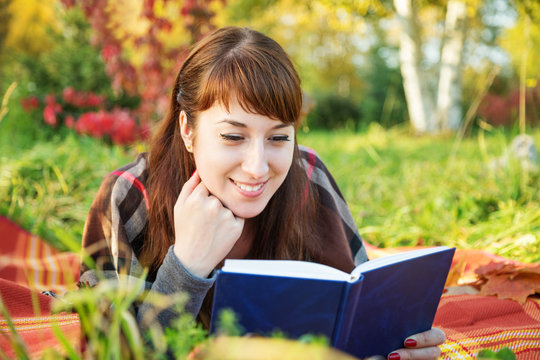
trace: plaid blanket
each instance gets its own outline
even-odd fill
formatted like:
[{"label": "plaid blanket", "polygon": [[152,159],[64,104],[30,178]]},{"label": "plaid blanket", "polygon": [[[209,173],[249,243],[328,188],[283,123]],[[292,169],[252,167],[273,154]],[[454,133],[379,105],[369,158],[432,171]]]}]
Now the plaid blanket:
[{"label": "plaid blanket", "polygon": [[[17,339],[26,347],[26,354],[32,358],[41,358],[45,349],[52,348],[63,354],[64,352],[60,342],[54,334],[53,327],[57,325],[70,343],[76,345],[80,344],[81,334],[78,314],[63,313],[57,314],[51,314],[51,305],[53,298],[42,294],[41,291],[49,290],[62,294],[67,290],[70,284],[74,285],[78,278],[80,258],[76,254],[59,252],[50,246],[38,237],[24,230],[5,217],[0,216],[0,309],[4,308],[9,315],[9,321],[0,311],[0,355],[10,359],[22,356],[15,351]],[[15,328],[17,336],[12,333]]]},{"label": "plaid blanket", "polygon": [[[77,280],[79,255],[57,252],[37,237],[16,226],[6,218],[0,216],[0,293],[1,299],[12,320],[11,325],[0,312],[0,357],[3,353],[6,358],[15,358],[16,354],[13,347],[13,337],[10,325],[16,329],[20,339],[25,344],[29,358],[40,358],[46,348],[53,348],[63,352],[60,342],[54,335],[53,326],[58,325],[69,343],[77,345],[81,344],[81,333],[79,320],[77,314],[52,314],[50,310],[52,298],[38,293],[42,290],[54,290],[61,294]],[[509,347],[517,356],[518,360],[527,360],[540,359],[540,300],[529,298],[524,306],[512,300],[500,300],[495,297],[472,295],[453,295],[442,297],[434,323],[446,332],[448,340],[441,346],[442,352],[441,359],[453,360],[458,359],[466,360],[473,359],[480,349],[488,348],[494,350]],[[407,249],[379,249],[366,244],[368,255],[373,258]],[[491,254],[475,251],[474,255],[477,260],[480,255],[484,261],[502,259]],[[466,257],[469,253],[462,250],[457,253],[457,257]]]},{"label": "plaid blanket", "polygon": [[[10,322],[0,314],[0,354],[4,354],[7,359],[23,358],[16,351],[16,345],[18,337],[26,349],[25,353],[31,358],[41,358],[45,350],[52,348],[61,354],[65,354],[65,350],[61,343],[54,333],[53,328],[57,325],[69,343],[76,348],[80,348],[81,340],[81,332],[78,314],[68,313],[52,314],[50,309],[52,298],[10,281],[0,278],[0,293],[3,306],[7,309],[11,322]],[[16,329],[17,336],[13,333],[13,329]]]},{"label": "plaid blanket", "polygon": [[505,347],[510,348],[519,360],[540,360],[540,300],[529,298],[523,306],[512,300],[501,300],[491,296],[465,295],[455,295],[453,296],[443,296],[439,305],[434,325],[443,329],[447,336],[447,341],[441,346],[442,354],[441,358],[450,360],[459,359],[474,359],[479,350],[484,349],[500,350]]},{"label": "plaid blanket", "polygon": [[37,291],[52,291],[62,295],[67,289],[68,284],[74,284],[78,281],[80,258],[77,254],[57,251],[37,236],[24,230],[4,216],[0,216],[0,278],[9,280]]}]

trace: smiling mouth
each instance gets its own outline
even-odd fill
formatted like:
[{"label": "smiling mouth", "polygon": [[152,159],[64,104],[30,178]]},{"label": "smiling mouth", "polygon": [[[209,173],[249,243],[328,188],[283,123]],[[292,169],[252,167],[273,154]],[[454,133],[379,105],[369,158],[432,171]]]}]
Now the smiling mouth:
[{"label": "smiling mouth", "polygon": [[239,188],[244,191],[249,192],[254,192],[258,191],[264,186],[266,182],[254,185],[249,185],[237,182],[231,179],[232,182]]}]

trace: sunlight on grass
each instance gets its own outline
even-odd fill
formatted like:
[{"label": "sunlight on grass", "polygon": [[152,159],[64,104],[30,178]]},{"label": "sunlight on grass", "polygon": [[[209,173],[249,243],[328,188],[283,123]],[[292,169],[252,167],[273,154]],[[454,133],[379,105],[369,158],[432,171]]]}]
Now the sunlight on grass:
[{"label": "sunlight on grass", "polygon": [[[483,249],[518,260],[532,262],[540,261],[540,240],[536,234],[540,229],[538,182],[540,174],[523,170],[514,164],[495,170],[490,167],[490,162],[503,154],[511,139],[510,135],[501,130],[494,130],[489,133],[481,132],[463,140],[452,159],[450,158],[454,140],[449,137],[414,137],[402,129],[383,130],[373,125],[365,134],[311,132],[307,134],[299,134],[299,142],[316,150],[334,176],[352,212],[361,234],[369,242],[380,247],[419,245],[454,245],[463,248]],[[540,131],[536,130],[533,134],[539,144]]]}]

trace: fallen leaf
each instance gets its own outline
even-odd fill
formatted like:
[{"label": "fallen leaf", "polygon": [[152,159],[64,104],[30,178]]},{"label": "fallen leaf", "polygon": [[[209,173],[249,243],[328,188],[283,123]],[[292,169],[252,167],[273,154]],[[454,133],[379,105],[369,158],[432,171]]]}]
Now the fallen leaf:
[{"label": "fallen leaf", "polygon": [[517,273],[513,274],[496,274],[486,275],[486,283],[481,286],[480,295],[495,295],[502,299],[512,299],[517,301],[521,304],[525,303],[528,296],[540,291],[540,274],[534,273]]},{"label": "fallen leaf", "polygon": [[519,273],[526,274],[536,274],[540,275],[540,264],[535,265],[537,266],[527,266],[519,268]]},{"label": "fallen leaf", "polygon": [[459,285],[459,280],[463,277],[466,265],[466,263],[464,259],[460,259],[460,260],[457,264],[453,265],[449,271],[448,275],[446,280],[445,287],[455,286]]},{"label": "fallen leaf", "polygon": [[487,264],[482,266],[481,266],[474,271],[480,277],[486,276],[491,274],[491,275],[495,274],[510,273],[516,270],[516,266],[505,262],[491,262]]}]

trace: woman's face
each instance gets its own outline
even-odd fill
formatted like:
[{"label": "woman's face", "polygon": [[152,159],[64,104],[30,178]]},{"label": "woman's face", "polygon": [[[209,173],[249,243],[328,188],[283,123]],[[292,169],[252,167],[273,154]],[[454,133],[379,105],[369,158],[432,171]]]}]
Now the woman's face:
[{"label": "woman's face", "polygon": [[184,126],[182,131],[192,139],[193,151],[196,167],[202,181],[211,193],[238,217],[251,218],[260,214],[283,182],[291,166],[294,147],[294,126],[261,115],[249,113],[243,110],[234,97],[229,104],[229,112],[217,102],[210,108],[200,113],[196,129],[192,132]]}]

